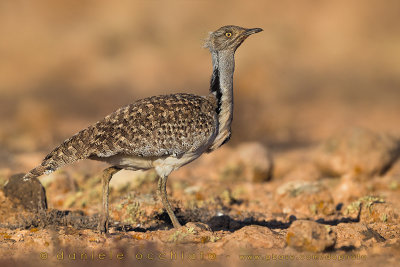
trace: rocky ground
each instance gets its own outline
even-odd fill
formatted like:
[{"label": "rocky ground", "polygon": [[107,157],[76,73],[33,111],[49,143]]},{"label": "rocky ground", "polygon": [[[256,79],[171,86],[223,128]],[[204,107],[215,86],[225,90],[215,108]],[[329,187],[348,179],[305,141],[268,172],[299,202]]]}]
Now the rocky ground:
[{"label": "rocky ground", "polygon": [[[278,265],[316,265],[357,264],[371,266],[381,263],[394,266],[400,259],[400,140],[396,137],[360,128],[352,128],[328,139],[319,145],[274,152],[257,143],[242,143],[234,147],[226,146],[214,153],[206,155],[170,175],[167,191],[176,213],[183,226],[175,230],[155,193],[157,178],[153,171],[143,172],[120,171],[111,182],[110,208],[111,224],[110,234],[98,234],[97,221],[101,203],[101,171],[105,165],[88,161],[77,164],[40,179],[46,191],[48,210],[36,209],[46,206],[46,199],[39,182],[34,180],[29,186],[21,186],[20,175],[14,175],[10,169],[2,169],[0,178],[5,185],[0,195],[0,264],[23,265],[27,263],[67,264],[116,265],[195,265],[203,263],[214,266],[236,266],[271,263]],[[35,155],[21,155],[18,161],[35,160]]]}]

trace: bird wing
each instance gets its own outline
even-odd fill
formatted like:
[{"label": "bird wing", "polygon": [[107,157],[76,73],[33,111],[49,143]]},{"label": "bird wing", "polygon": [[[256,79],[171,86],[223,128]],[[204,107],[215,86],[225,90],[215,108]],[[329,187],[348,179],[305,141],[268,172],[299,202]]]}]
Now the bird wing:
[{"label": "bird wing", "polygon": [[89,140],[89,148],[92,156],[103,157],[107,157],[119,154],[131,155],[145,157],[157,157],[169,155],[174,155],[178,156],[190,151],[195,151],[205,145],[209,144],[210,139],[215,136],[217,120],[215,103],[204,97],[188,94],[174,94],[170,95],[158,96],[143,99],[119,109],[102,120],[93,125],[91,130],[93,134]]},{"label": "bird wing", "polygon": [[217,122],[216,105],[215,99],[208,97],[203,97],[190,94],[173,94],[171,95],[157,96],[143,99],[121,108],[107,116],[102,120],[79,132],[66,140],[47,155],[39,166],[31,171],[32,175],[38,176],[42,174],[51,172],[65,165],[70,164],[79,160],[89,158],[99,159],[121,154],[130,156],[149,157],[156,157],[174,155],[178,157],[187,152],[195,151],[203,147],[207,149],[216,133]]}]

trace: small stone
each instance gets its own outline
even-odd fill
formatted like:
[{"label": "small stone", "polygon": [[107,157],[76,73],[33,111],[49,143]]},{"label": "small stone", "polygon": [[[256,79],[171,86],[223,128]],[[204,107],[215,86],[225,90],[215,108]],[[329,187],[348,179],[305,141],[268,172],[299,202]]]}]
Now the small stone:
[{"label": "small stone", "polygon": [[273,160],[272,156],[268,150],[261,144],[256,142],[247,142],[249,143],[244,143],[238,146],[236,149],[238,152],[239,158],[243,163],[245,167],[245,176],[249,181],[254,182],[262,182],[270,180],[272,178],[273,166]]},{"label": "small stone", "polygon": [[313,221],[302,220],[298,220],[293,222],[289,228],[287,233],[286,238],[287,245],[296,249],[300,251],[321,252],[333,247],[336,241],[336,234],[330,226],[317,223]]},{"label": "small stone", "polygon": [[333,199],[328,189],[319,182],[301,181],[291,181],[282,185],[277,189],[276,200],[285,213],[293,213],[297,215],[305,216],[326,215],[330,215],[334,213],[335,207]]},{"label": "small stone", "polygon": [[261,226],[255,225],[249,225],[251,226],[246,226],[236,231],[232,234],[227,236],[222,239],[219,245],[225,248],[236,249],[260,249],[281,248],[285,247],[285,242],[283,238],[279,235],[271,231],[269,228]]},{"label": "small stone", "polygon": [[190,244],[201,243],[214,242],[218,239],[213,233],[211,229],[208,225],[198,222],[190,222],[185,225],[178,228],[174,228],[170,230],[163,232],[159,232],[160,236],[159,237],[162,242],[180,244]]},{"label": "small stone", "polygon": [[7,183],[5,185],[3,190],[5,194],[13,203],[17,204],[22,205],[25,209],[34,211],[43,210],[47,210],[47,202],[45,189],[40,182],[36,177],[24,182],[23,178],[24,174],[16,174],[11,176]]},{"label": "small stone", "polygon": [[[297,166],[296,166],[285,174],[282,178],[284,180],[296,180],[311,181],[315,181],[320,179],[321,178],[321,174],[319,170],[315,164],[311,162],[302,162],[302,163]],[[291,165],[297,165],[295,164],[291,163],[293,164]]]},{"label": "small stone", "polygon": [[371,223],[377,223],[381,222],[386,223],[400,223],[400,214],[399,210],[395,208],[392,204],[383,202],[378,200],[377,201],[371,200],[370,202],[366,201],[362,204],[360,218],[360,222]]},{"label": "small stone", "polygon": [[323,173],[335,176],[340,176],[346,174],[350,174],[354,176],[367,175],[381,175],[385,173],[399,157],[400,153],[400,141],[390,135],[382,133],[376,133],[366,129],[359,128],[355,128],[336,135],[332,137],[320,145],[315,154],[315,161]]},{"label": "small stone", "polygon": [[197,233],[204,231],[212,231],[210,227],[206,224],[199,222],[189,222],[184,226],[189,229],[193,229],[194,232]]}]

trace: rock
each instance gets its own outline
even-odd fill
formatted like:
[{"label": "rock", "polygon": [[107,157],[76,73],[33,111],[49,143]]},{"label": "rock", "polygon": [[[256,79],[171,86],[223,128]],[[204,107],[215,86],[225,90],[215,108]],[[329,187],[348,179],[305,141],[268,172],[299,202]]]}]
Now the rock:
[{"label": "rock", "polygon": [[206,224],[198,222],[188,222],[185,226],[189,229],[193,229],[194,231],[198,233],[203,231],[207,231],[211,232],[212,231],[210,227]]},{"label": "rock", "polygon": [[[273,172],[273,160],[271,155],[267,149],[262,144],[255,142],[250,142],[248,143],[243,143],[234,148],[227,146],[223,146],[214,153],[205,154],[191,165],[196,169],[196,172],[192,174],[201,177],[214,177],[217,179],[228,182],[246,181],[253,182],[262,182],[270,180]],[[197,168],[194,166],[204,166],[201,168]]]},{"label": "rock", "polygon": [[292,180],[313,181],[319,180],[321,178],[321,174],[319,169],[318,168],[314,163],[310,162],[302,162],[296,166],[292,161],[292,165],[295,165],[295,167],[283,176],[282,179],[286,181]]},{"label": "rock", "polygon": [[335,207],[333,199],[328,189],[319,182],[301,181],[290,181],[280,186],[276,192],[276,200],[281,207],[284,213],[293,213],[304,216],[327,215],[333,214],[335,210]]},{"label": "rock", "polygon": [[244,168],[245,176],[249,181],[254,182],[262,182],[270,180],[272,178],[273,166],[273,160],[272,156],[269,152],[264,146],[259,143],[255,142],[250,142],[248,143],[244,143],[240,145],[236,148],[239,156],[239,160],[244,164]]},{"label": "rock", "polygon": [[11,176],[9,180],[5,185],[3,190],[5,194],[13,203],[21,205],[26,209],[35,211],[47,209],[47,202],[45,189],[37,178],[33,178],[27,181],[23,181],[24,174],[17,174]]},{"label": "rock", "polygon": [[336,241],[336,235],[330,226],[317,223],[313,221],[302,220],[298,220],[293,222],[289,228],[287,233],[286,238],[287,245],[301,251],[317,252],[321,252],[333,247]]},{"label": "rock", "polygon": [[400,155],[400,144],[399,140],[387,134],[381,133],[377,133],[361,128],[355,128],[336,135],[332,137],[320,145],[315,154],[315,162],[323,172],[330,175],[339,176],[346,174],[350,174],[354,176],[367,175],[382,175],[387,171]]},{"label": "rock", "polygon": [[376,222],[395,223],[399,223],[400,221],[400,215],[399,211],[395,209],[392,204],[387,203],[375,202],[364,204],[361,209],[360,220],[361,222],[372,223]]},{"label": "rock", "polygon": [[283,238],[279,235],[271,231],[269,228],[261,226],[255,225],[249,225],[251,226],[246,226],[236,231],[232,234],[226,236],[221,239],[219,246],[235,250],[236,249],[242,250],[243,249],[260,249],[281,248],[285,247],[285,242]]},{"label": "rock", "polygon": [[164,232],[160,232],[159,238],[162,242],[169,243],[181,244],[200,243],[216,242],[219,238],[214,234],[209,226],[205,224],[198,222],[190,222],[185,225],[181,227],[172,229]]},{"label": "rock", "polygon": [[388,223],[400,223],[400,214],[399,210],[395,208],[392,204],[385,202],[382,198],[371,196],[364,196],[355,201],[351,203],[344,209],[343,213],[348,216],[355,218],[359,216],[360,222],[371,223],[377,223],[381,222]]}]

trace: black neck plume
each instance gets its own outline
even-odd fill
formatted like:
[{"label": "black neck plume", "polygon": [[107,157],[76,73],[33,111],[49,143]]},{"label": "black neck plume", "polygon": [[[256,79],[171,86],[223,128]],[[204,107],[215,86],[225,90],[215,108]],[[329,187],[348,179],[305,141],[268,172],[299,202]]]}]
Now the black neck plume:
[{"label": "black neck plume", "polygon": [[220,80],[219,65],[218,52],[212,52],[212,57],[213,71],[210,82],[210,92],[216,96],[218,102],[217,107],[217,114],[219,114],[221,110],[222,98],[222,92],[220,84]]}]

